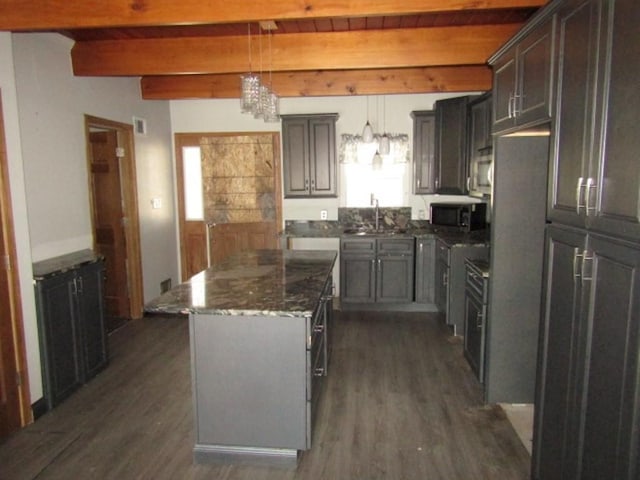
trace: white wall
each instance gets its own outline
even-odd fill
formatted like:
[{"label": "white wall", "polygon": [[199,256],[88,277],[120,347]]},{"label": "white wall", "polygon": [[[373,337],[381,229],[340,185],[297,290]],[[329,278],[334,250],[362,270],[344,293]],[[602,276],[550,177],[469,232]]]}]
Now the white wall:
[{"label": "white wall", "polygon": [[[280,102],[280,114],[300,114],[339,113],[339,118],[336,125],[336,135],[338,140],[343,133],[360,134],[367,119],[367,100],[370,120],[375,132],[381,131],[384,125],[386,132],[408,134],[412,145],[413,131],[413,123],[410,113],[415,110],[429,110],[434,108],[434,102],[440,99],[464,95],[468,93],[441,94],[389,95],[384,99],[380,96],[352,96],[330,97],[284,98]],[[240,113],[239,100],[189,100],[171,101],[171,118],[173,132],[237,132],[260,131],[280,131],[280,123],[265,123],[248,115]],[[337,219],[338,207],[344,206],[344,194],[335,199],[283,200],[283,219],[320,219],[320,210],[328,210],[328,219]],[[412,207],[412,217],[417,219],[420,209],[428,213],[430,201],[440,201],[458,197],[430,195],[412,195],[411,165],[408,165],[405,181],[405,205]],[[344,184],[343,180],[339,178],[340,189]],[[339,169],[341,178],[343,169]]]},{"label": "white wall", "polygon": [[17,273],[19,277],[22,307],[23,327],[26,349],[26,356],[31,400],[34,401],[42,397],[42,385],[40,373],[40,361],[34,292],[32,281],[32,265],[24,174],[21,146],[17,96],[11,34],[6,32],[0,32],[0,92],[2,99],[3,115],[11,197],[17,260]]},{"label": "white wall", "polygon": [[[0,58],[3,67],[0,73],[0,87],[9,91],[9,103],[5,105],[9,156],[14,203],[13,207],[19,248],[20,273],[22,282],[23,308],[32,402],[42,396],[31,266],[32,262],[86,248],[91,248],[93,243],[91,227],[84,121],[85,114],[130,124],[133,116],[146,119],[148,135],[135,137],[135,149],[145,302],[160,294],[160,282],[168,277],[178,281],[178,253],[174,204],[170,111],[167,101],[142,101],[137,78],[90,78],[73,76],[70,57],[71,40],[55,34],[4,34],[0,39]],[[151,210],[151,198],[162,198],[162,209]],[[4,65],[14,66],[5,71]]]}]

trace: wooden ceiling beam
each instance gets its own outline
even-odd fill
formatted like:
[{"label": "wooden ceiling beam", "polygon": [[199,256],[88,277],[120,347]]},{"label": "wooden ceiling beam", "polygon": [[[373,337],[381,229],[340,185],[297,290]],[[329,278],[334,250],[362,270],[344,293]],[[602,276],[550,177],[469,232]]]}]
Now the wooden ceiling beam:
[{"label": "wooden ceiling beam", "polygon": [[159,26],[228,23],[245,23],[251,21],[373,16],[469,10],[540,7],[549,0],[352,0],[346,2],[339,2],[328,0],[276,0],[231,2],[227,0],[211,0],[204,2],[200,0],[112,0],[101,2],[97,7],[95,2],[60,0],[0,0],[0,30],[22,31],[71,29],[78,28]]},{"label": "wooden ceiling beam", "polygon": [[[392,68],[481,64],[518,30],[520,24],[491,25],[335,32],[273,35],[271,61],[267,63],[267,54],[263,52],[263,70],[287,71]],[[82,76],[131,76],[179,74],[241,73],[249,69],[247,38],[243,36],[225,36],[221,37],[196,37],[113,40],[76,42],[71,52],[74,74]],[[259,70],[258,51],[254,40],[253,71]]]},{"label": "wooden ceiling beam", "polygon": [[[491,89],[492,80],[491,71],[488,66],[461,66],[459,67],[437,67],[371,70],[288,72],[277,72],[272,75],[272,89],[281,97],[334,96],[392,94],[405,94],[447,92],[483,91]],[[151,100],[240,98],[240,79],[238,74],[213,75],[147,76],[141,79],[142,98]]]}]

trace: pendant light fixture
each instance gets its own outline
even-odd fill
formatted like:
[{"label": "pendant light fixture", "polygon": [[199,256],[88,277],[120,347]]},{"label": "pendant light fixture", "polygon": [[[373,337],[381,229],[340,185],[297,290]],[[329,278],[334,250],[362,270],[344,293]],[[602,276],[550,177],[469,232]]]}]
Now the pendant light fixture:
[{"label": "pendant light fixture", "polygon": [[388,155],[390,152],[390,140],[389,136],[386,132],[386,96],[383,96],[383,134],[380,139],[379,144],[379,153],[382,155]]},{"label": "pendant light fixture", "polygon": [[374,138],[374,134],[373,129],[369,121],[369,98],[367,95],[366,100],[366,104],[367,120],[362,133],[362,141],[365,143],[371,143]]},{"label": "pendant light fixture", "polygon": [[254,106],[259,99],[260,80],[258,75],[252,73],[252,59],[251,36],[251,24],[247,23],[248,31],[248,48],[249,70],[247,74],[241,76],[241,96],[240,100],[242,113],[252,113],[254,109]]}]

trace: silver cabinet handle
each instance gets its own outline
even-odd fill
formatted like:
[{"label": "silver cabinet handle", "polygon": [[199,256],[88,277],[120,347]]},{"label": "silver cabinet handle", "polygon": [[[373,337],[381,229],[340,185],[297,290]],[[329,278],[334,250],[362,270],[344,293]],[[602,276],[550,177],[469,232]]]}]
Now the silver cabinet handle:
[{"label": "silver cabinet handle", "polygon": [[509,95],[508,108],[508,118],[510,119],[514,118],[513,113],[512,106],[513,108],[513,102],[514,96],[512,92],[511,91]]},{"label": "silver cabinet handle", "polygon": [[312,179],[311,182],[311,190],[314,191],[315,191],[315,180]]},{"label": "silver cabinet handle", "polygon": [[314,376],[324,376],[325,369],[323,367],[319,367],[314,369]]},{"label": "silver cabinet handle", "polygon": [[484,315],[480,312],[477,313],[476,324],[476,328],[478,329],[482,329],[483,327],[484,319]]},{"label": "silver cabinet handle", "polygon": [[[590,281],[592,280],[592,273],[593,267],[592,265],[594,258],[593,254],[585,250],[582,255],[581,277],[583,282]],[[587,268],[589,269],[587,273]]]},{"label": "silver cabinet handle", "polygon": [[581,201],[583,196],[582,197],[583,181],[583,177],[579,177],[577,182],[576,191],[576,212],[579,216],[580,212],[580,208],[582,207]]},{"label": "silver cabinet handle", "polygon": [[573,275],[575,279],[579,279],[581,275],[579,264],[580,260],[584,257],[584,254],[581,254],[579,248],[575,247],[574,249],[573,264]]},{"label": "silver cabinet handle", "polygon": [[448,273],[444,273],[443,276],[443,286],[447,286],[448,284]]},{"label": "silver cabinet handle", "polygon": [[322,333],[324,330],[324,325],[320,324],[321,325],[315,325],[313,329],[313,332],[316,333]]},{"label": "silver cabinet handle", "polygon": [[596,189],[596,185],[593,178],[589,177],[586,182],[585,207],[586,216],[590,216],[589,211],[592,210],[595,215],[596,206],[591,207],[592,202],[591,201],[591,191]]},{"label": "silver cabinet handle", "polygon": [[419,250],[421,254],[423,250],[423,243],[420,242],[419,245]]},{"label": "silver cabinet handle", "polygon": [[471,182],[471,177],[469,177],[471,176],[467,177],[466,188],[467,186],[467,191],[469,191],[472,189],[470,188]]}]

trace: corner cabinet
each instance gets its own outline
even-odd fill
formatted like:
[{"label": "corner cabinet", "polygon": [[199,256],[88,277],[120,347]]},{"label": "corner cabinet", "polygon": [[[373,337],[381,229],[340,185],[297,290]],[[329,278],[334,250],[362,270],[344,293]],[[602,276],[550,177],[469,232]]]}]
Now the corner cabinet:
[{"label": "corner cabinet", "polygon": [[435,142],[435,111],[415,111],[410,114],[413,120],[413,171],[414,175],[413,190],[413,194],[428,194],[435,193],[435,166],[434,162]]},{"label": "corner cabinet", "polygon": [[56,406],[105,367],[108,362],[106,335],[104,320],[103,286],[104,280],[104,264],[102,259],[37,278],[35,283],[40,347],[42,355],[43,385],[45,400],[49,409]]},{"label": "corner cabinet", "polygon": [[552,63],[553,59],[552,55],[554,22],[552,17],[538,25],[523,37],[517,36],[489,60],[494,72],[493,85],[493,132],[497,133],[514,127],[545,120],[550,120],[551,116]]},{"label": "corner cabinet", "polygon": [[337,197],[337,160],[336,151],[335,124],[338,118],[337,114],[323,114],[319,115],[282,115],[284,198]]}]

